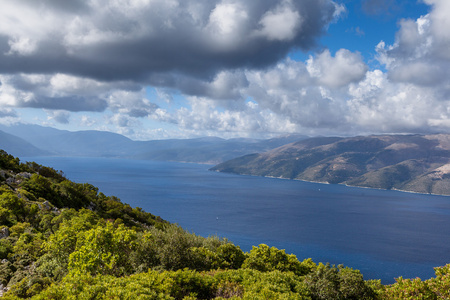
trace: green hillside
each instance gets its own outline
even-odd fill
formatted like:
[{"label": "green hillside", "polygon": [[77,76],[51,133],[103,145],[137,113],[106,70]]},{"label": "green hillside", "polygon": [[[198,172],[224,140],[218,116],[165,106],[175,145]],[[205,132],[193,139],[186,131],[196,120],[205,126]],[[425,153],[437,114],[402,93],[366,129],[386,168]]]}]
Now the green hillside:
[{"label": "green hillside", "polygon": [[379,281],[364,281],[361,272],[346,267],[315,263],[309,259],[301,261],[281,250],[262,244],[245,253],[237,246],[225,239],[214,237],[204,238],[188,232],[138,208],[133,208],[114,197],[105,196],[93,185],[76,183],[67,180],[62,172],[31,162],[24,163],[0,149],[0,295],[5,299],[251,299],[448,299],[450,295],[450,265],[436,269],[436,277],[423,281],[419,279],[398,279],[394,285],[382,286]]}]

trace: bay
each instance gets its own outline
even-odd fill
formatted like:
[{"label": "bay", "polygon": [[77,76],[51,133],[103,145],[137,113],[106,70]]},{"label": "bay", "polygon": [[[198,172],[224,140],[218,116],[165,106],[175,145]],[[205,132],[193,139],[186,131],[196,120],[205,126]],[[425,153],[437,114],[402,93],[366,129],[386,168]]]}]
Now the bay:
[{"label": "bay", "polygon": [[433,267],[450,264],[450,197],[370,189],[287,180],[220,173],[208,171],[209,165],[171,162],[162,162],[105,158],[39,157],[23,157],[21,161],[33,161],[63,171],[70,180],[90,183],[98,187],[103,194],[116,196],[133,207],[137,206],[168,221],[178,224],[189,231],[202,236],[216,235],[227,238],[247,252],[254,245],[264,243],[297,255],[300,260],[311,257],[315,262],[329,262],[333,264],[340,264],[361,270],[365,279],[381,279],[383,283],[393,283],[396,277],[428,279],[434,275]]}]

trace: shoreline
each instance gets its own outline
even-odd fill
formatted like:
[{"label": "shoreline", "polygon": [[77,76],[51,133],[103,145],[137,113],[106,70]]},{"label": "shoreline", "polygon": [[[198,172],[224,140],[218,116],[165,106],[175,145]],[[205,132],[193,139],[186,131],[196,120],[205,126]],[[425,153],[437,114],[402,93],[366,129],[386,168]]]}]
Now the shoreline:
[{"label": "shoreline", "polygon": [[[363,186],[351,185],[344,183],[336,183],[336,185],[340,185],[352,188],[358,188],[369,189],[385,191],[394,191],[406,193],[418,194],[422,195],[439,196],[450,197],[450,195],[445,194],[425,193],[418,192],[407,190],[403,190],[395,188],[391,189],[386,189],[373,187]],[[226,172],[215,170],[208,170],[211,171],[221,173],[238,175],[247,176],[260,177],[285,180],[300,181],[310,183],[314,183],[327,185],[331,185],[334,183],[316,181],[312,181],[301,179],[290,178],[271,176],[266,176],[249,174],[239,173],[230,172]]]}]

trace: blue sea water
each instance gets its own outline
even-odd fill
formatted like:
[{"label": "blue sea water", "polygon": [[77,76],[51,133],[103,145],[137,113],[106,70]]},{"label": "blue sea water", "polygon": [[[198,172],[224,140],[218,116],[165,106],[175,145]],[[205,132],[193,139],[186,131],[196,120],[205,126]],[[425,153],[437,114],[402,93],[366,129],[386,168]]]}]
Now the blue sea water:
[{"label": "blue sea water", "polygon": [[63,171],[70,180],[90,183],[96,186],[106,195],[114,195],[134,207],[140,207],[171,222],[177,223],[187,230],[203,236],[216,235],[227,238],[248,252],[253,245],[264,243],[297,255],[300,260],[310,257],[316,262],[329,262],[333,264],[340,264],[361,270],[365,279],[381,279],[383,283],[392,283],[396,277],[428,279],[434,275],[433,267],[450,264],[450,197],[349,187],[340,185],[331,185],[279,179],[227,174],[208,171],[209,165],[101,158],[27,157],[21,161],[34,161]]}]

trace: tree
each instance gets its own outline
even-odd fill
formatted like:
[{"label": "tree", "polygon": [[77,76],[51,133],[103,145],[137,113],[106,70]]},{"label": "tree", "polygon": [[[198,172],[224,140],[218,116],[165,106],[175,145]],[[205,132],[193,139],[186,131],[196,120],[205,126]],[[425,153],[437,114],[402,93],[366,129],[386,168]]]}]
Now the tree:
[{"label": "tree", "polygon": [[133,268],[129,259],[130,254],[136,247],[137,235],[135,231],[127,228],[121,224],[116,228],[111,223],[107,222],[106,224],[101,224],[90,230],[82,233],[78,237],[76,249],[69,257],[69,272],[75,272],[86,273],[94,275],[98,274],[120,276],[131,274]]},{"label": "tree", "polygon": [[310,260],[305,260],[304,262],[300,263],[295,255],[291,254],[286,254],[284,250],[280,250],[274,247],[269,248],[266,244],[260,244],[258,247],[254,246],[247,256],[247,257],[242,266],[242,268],[248,268],[258,270],[264,272],[272,271],[276,270],[283,271],[291,271],[298,275],[304,275],[308,273],[315,264]]}]

